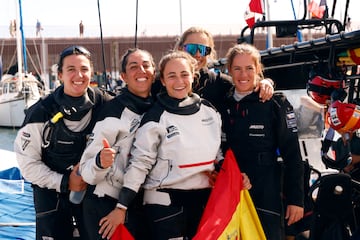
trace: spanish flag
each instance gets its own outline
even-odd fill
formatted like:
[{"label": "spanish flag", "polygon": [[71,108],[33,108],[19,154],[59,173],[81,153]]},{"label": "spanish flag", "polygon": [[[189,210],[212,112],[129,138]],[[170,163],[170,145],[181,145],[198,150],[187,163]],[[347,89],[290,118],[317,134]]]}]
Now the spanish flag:
[{"label": "spanish flag", "polygon": [[226,154],[224,162],[218,176],[214,187],[212,191],[200,222],[197,233],[193,239],[194,240],[265,240],[266,238],[248,190],[243,190],[242,181],[242,176],[232,151],[228,150]]},{"label": "spanish flag", "polygon": [[360,65],[360,48],[351,48],[353,49],[348,49],[345,51],[341,52],[336,56],[338,57],[337,66],[341,66],[345,64],[346,65],[351,66],[356,65]]},{"label": "spanish flag", "polygon": [[110,239],[111,240],[135,240],[135,239],[128,230],[123,224],[119,224],[114,233]]}]

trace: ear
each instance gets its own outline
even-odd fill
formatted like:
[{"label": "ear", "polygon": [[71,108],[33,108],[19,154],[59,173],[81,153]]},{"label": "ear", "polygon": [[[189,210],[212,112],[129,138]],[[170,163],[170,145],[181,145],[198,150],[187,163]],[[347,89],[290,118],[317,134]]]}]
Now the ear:
[{"label": "ear", "polygon": [[127,77],[126,73],[122,72],[120,74],[122,80],[126,83],[127,83]]},{"label": "ear", "polygon": [[163,86],[165,87],[166,85],[165,81],[161,78],[160,79],[160,80]]},{"label": "ear", "polygon": [[229,76],[232,76],[231,72],[230,69],[231,71],[230,67],[231,66],[227,67],[227,71]]}]

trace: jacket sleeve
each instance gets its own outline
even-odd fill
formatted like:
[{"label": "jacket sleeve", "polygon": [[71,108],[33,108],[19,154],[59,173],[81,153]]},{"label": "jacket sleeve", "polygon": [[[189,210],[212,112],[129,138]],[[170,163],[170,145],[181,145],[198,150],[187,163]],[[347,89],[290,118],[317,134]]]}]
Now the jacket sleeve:
[{"label": "jacket sleeve", "polygon": [[119,198],[119,203],[127,207],[131,202],[140,188],[140,186],[144,183],[147,176],[156,162],[156,158],[159,144],[161,140],[161,134],[157,123],[150,121],[143,125],[137,130],[133,146],[131,150],[131,157],[129,161],[129,165],[125,172],[123,188],[121,190]]},{"label": "jacket sleeve", "polygon": [[28,181],[43,188],[54,189],[58,192],[64,191],[68,191],[68,186],[63,186],[67,183],[66,178],[68,177],[54,171],[53,171],[48,167],[45,164],[41,159],[42,131],[44,124],[43,122],[31,122],[24,125],[18,132],[14,142],[14,149],[21,173],[26,181]]},{"label": "jacket sleeve", "polygon": [[110,168],[102,168],[97,161],[100,152],[103,148],[102,140],[106,137],[111,147],[115,144],[117,136],[117,130],[113,127],[119,128],[121,123],[118,118],[108,117],[98,122],[94,126],[92,134],[88,142],[88,144],[82,155],[80,162],[80,172],[85,182],[90,184],[95,185],[104,180]]},{"label": "jacket sleeve", "polygon": [[274,94],[275,116],[277,124],[278,133],[277,134],[280,154],[283,159],[284,167],[284,192],[286,201],[288,205],[295,205],[303,207],[304,195],[304,166],[301,155],[297,130],[296,118],[293,107],[283,94]]}]

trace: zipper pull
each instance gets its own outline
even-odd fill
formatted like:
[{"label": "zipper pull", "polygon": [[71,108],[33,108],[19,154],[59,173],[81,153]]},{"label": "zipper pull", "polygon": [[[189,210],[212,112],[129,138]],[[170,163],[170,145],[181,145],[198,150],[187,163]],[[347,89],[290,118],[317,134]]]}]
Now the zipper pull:
[{"label": "zipper pull", "polygon": [[58,122],[60,118],[64,117],[63,116],[63,113],[61,112],[56,113],[51,119],[50,122],[54,124]]}]

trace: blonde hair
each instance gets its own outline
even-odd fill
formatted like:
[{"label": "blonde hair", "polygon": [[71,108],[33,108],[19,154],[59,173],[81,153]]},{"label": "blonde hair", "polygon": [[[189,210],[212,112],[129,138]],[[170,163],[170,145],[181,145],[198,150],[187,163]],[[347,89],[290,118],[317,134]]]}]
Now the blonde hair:
[{"label": "blonde hair", "polygon": [[208,31],[205,29],[201,27],[191,27],[185,31],[179,38],[175,45],[174,50],[178,50],[183,49],[184,45],[184,43],[187,39],[189,35],[196,33],[198,33],[205,34],[207,37],[209,41],[209,46],[211,49],[211,51],[209,55],[208,56],[209,60],[214,61],[217,59],[217,54],[215,48],[214,40],[212,34]]},{"label": "blonde hair", "polygon": [[229,71],[230,71],[233,61],[236,56],[240,54],[247,54],[251,56],[255,64],[255,65],[257,72],[258,79],[256,80],[260,80],[264,79],[263,70],[263,66],[261,62],[261,56],[259,50],[254,46],[250,44],[244,43],[240,43],[242,44],[237,44],[233,46],[233,47],[229,49],[226,55],[227,63],[227,67]]}]

